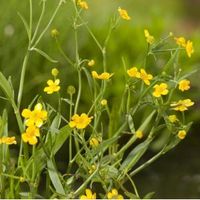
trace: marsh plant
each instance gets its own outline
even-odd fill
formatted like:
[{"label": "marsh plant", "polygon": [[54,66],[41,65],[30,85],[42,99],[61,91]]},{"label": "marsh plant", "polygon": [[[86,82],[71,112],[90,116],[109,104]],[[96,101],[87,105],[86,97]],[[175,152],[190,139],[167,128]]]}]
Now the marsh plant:
[{"label": "marsh plant", "polygon": [[[152,198],[153,192],[148,193],[145,197],[140,195],[141,188],[137,189],[133,177],[180,143],[187,135],[191,126],[192,122],[188,122],[185,115],[187,110],[195,103],[188,97],[187,92],[191,86],[189,76],[195,71],[185,73],[181,70],[179,56],[183,53],[190,58],[194,52],[192,42],[182,37],[176,36],[171,33],[160,39],[155,38],[146,28],[142,34],[147,47],[143,62],[135,66],[129,65],[125,57],[115,59],[116,65],[124,70],[123,78],[119,80],[124,89],[122,94],[118,94],[120,101],[116,106],[110,95],[110,87],[117,76],[116,72],[108,67],[107,60],[107,49],[112,33],[118,29],[122,23],[128,23],[133,20],[126,9],[119,6],[113,11],[114,15],[110,22],[108,33],[100,38],[96,37],[88,22],[84,20],[83,14],[90,11],[90,6],[88,2],[80,0],[68,0],[73,8],[73,14],[71,18],[71,34],[74,34],[74,45],[71,49],[74,53],[74,57],[64,50],[59,40],[60,33],[56,28],[51,30],[52,22],[65,2],[64,0],[60,0],[46,26],[41,29],[47,1],[41,0],[41,14],[37,23],[33,25],[33,1],[29,0],[30,17],[27,21],[21,14],[20,16],[28,36],[27,48],[22,66],[18,92],[13,90],[11,78],[6,78],[0,71],[0,87],[4,94],[4,100],[8,101],[13,109],[19,129],[14,137],[9,131],[8,114],[5,108],[0,119],[0,198],[70,198],[93,199],[100,198],[117,199],[130,198],[134,199],[141,198]],[[56,65],[54,69],[49,69],[49,79],[39,94],[25,107],[21,107],[21,102],[24,97],[25,78],[28,64],[32,58],[33,51]],[[61,55],[65,61],[65,67],[72,69],[77,78],[77,87],[70,85],[66,87],[60,87],[66,81],[59,79],[59,64],[53,55],[48,55],[45,50],[38,47],[45,34],[54,39]],[[79,52],[79,40],[83,28],[87,31],[101,54],[101,62],[90,57],[82,58]],[[153,157],[147,159],[143,155],[151,148],[151,144],[159,139],[161,132],[165,132],[166,137],[161,147],[157,151]],[[167,54],[168,58],[160,69],[152,70],[154,66],[147,66],[148,57],[154,58],[156,63],[161,54]],[[64,152],[66,158],[64,170],[59,168],[55,157]],[[82,105],[81,97],[87,90],[90,100],[86,106]],[[57,99],[57,106],[51,104],[52,95]],[[186,97],[177,99],[177,93]],[[17,150],[17,154],[11,153],[13,149]],[[62,109],[63,105],[67,107],[67,111]],[[49,101],[44,101],[44,95]]]}]

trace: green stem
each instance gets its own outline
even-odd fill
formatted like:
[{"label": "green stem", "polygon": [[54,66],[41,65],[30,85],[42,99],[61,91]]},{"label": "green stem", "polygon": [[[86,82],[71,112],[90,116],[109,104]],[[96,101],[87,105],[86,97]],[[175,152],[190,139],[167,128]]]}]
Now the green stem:
[{"label": "green stem", "polygon": [[43,0],[42,3],[42,8],[41,15],[40,16],[37,24],[36,27],[34,34],[31,40],[31,46],[34,41],[37,35],[41,22],[43,18],[45,12],[46,0]]},{"label": "green stem", "polygon": [[53,21],[61,6],[63,2],[63,0],[60,0],[57,7],[56,8],[52,16],[49,21],[49,22],[44,29],[36,41],[32,48],[36,47],[42,38],[43,36],[49,28]]}]

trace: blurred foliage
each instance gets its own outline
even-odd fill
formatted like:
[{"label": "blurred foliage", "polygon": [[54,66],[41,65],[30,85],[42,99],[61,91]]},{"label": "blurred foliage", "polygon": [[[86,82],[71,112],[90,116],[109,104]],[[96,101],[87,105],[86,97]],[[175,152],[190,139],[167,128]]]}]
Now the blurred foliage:
[{"label": "blurred foliage", "polygon": [[[133,19],[129,22],[121,22],[120,26],[113,33],[107,49],[108,55],[107,59],[109,64],[108,69],[109,72],[114,72],[117,78],[109,85],[110,89],[109,96],[113,102],[118,102],[118,96],[119,92],[123,91],[124,86],[123,82],[124,70],[122,62],[123,57],[128,67],[135,65],[142,67],[143,56],[146,50],[146,43],[143,32],[144,28],[148,28],[151,33],[156,38],[165,37],[167,33],[172,32],[178,36],[184,36],[188,39],[192,40],[194,44],[195,52],[191,59],[189,60],[184,51],[181,55],[182,62],[180,66],[184,71],[188,71],[194,68],[199,68],[200,58],[199,60],[200,46],[199,37],[200,31],[198,18],[200,17],[198,8],[199,4],[199,0],[170,0],[166,1],[152,0],[151,1],[141,0],[128,1],[124,0],[88,0],[90,8],[85,14],[85,18],[97,37],[103,42],[107,34],[109,22],[117,13],[117,8],[120,6],[126,8]],[[1,14],[0,33],[0,70],[7,76],[11,76],[13,85],[16,91],[18,87],[21,69],[25,50],[27,47],[27,36],[21,20],[18,14],[19,11],[28,21],[28,4],[27,0],[22,0],[20,3],[16,0],[9,0],[11,1],[2,0],[0,10]],[[60,54],[55,41],[51,36],[49,31],[39,45],[40,49],[45,50],[47,54],[58,60],[59,64],[53,64],[48,61],[36,53],[32,53],[31,59],[28,65],[25,88],[22,107],[28,104],[37,93],[41,93],[46,83],[46,81],[50,76],[50,71],[53,67],[57,67],[60,71],[60,79],[63,80],[62,91],[63,96],[67,95],[67,85],[76,85],[76,75]],[[72,12],[70,12],[70,3],[68,2],[62,7],[51,28],[56,28],[60,33],[59,40],[63,49],[70,58],[74,59],[74,40],[72,32]],[[102,69],[102,58],[97,46],[86,30],[82,27],[81,32],[81,39],[79,40],[80,54],[82,58],[95,59],[97,63],[95,67],[97,71]],[[199,82],[200,73],[195,73],[190,79],[192,83],[192,89],[187,94],[190,98],[195,100],[196,104],[190,114],[190,121],[195,120],[196,124],[200,119],[198,108],[200,107],[199,95],[200,87]],[[150,56],[147,61],[147,68],[155,72],[164,65],[162,58],[156,62]],[[56,5],[57,1],[48,0],[45,16],[46,24],[53,9]],[[34,23],[36,23],[41,10],[41,0],[34,0],[34,7]],[[83,110],[86,103],[90,98],[87,88],[83,98]],[[1,111],[6,104],[5,100],[0,100],[1,105],[0,107]],[[47,95],[42,94],[42,97],[48,102]],[[13,120],[11,112],[9,121]],[[51,103],[54,102],[54,97],[51,97]],[[11,131],[15,131],[15,126],[13,126]],[[163,57],[171,55],[164,54]],[[155,143],[154,148],[159,145]]]}]

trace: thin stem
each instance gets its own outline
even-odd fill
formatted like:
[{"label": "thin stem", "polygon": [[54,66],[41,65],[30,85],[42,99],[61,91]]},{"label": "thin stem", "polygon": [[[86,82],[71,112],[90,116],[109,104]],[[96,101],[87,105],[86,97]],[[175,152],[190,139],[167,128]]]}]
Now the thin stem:
[{"label": "thin stem", "polygon": [[59,51],[60,51],[61,54],[64,58],[70,65],[74,67],[74,64],[72,60],[71,62],[71,60],[64,52],[56,36],[55,40],[56,38],[56,43]]},{"label": "thin stem", "polygon": [[55,17],[58,12],[58,11],[60,8],[63,2],[63,0],[60,0],[57,7],[56,8],[52,16],[49,21],[49,22],[44,29],[40,35],[35,43],[32,48],[36,47],[40,41],[43,36],[49,28]]},{"label": "thin stem", "polygon": [[45,11],[46,0],[43,0],[42,3],[42,8],[41,15],[40,16],[37,24],[36,27],[34,34],[31,40],[31,46],[34,41],[37,35],[40,25],[44,15]]}]

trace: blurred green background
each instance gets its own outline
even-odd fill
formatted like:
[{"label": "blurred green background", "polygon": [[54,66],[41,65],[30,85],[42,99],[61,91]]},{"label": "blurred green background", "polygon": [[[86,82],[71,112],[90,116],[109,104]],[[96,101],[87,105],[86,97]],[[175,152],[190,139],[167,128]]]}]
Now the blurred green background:
[{"label": "blurred green background", "polygon": [[[200,14],[199,10],[200,6],[200,1],[196,0],[170,0],[166,1],[154,0],[88,0],[89,10],[84,13],[84,17],[101,42],[105,39],[108,29],[108,25],[110,18],[117,14],[117,9],[119,6],[128,10],[129,14],[132,18],[131,22],[121,21],[120,25],[114,32],[108,46],[108,71],[118,73],[123,72],[121,57],[123,56],[130,66],[135,65],[141,66],[146,48],[146,44],[143,33],[144,28],[148,28],[151,34],[158,38],[166,36],[169,32],[173,32],[176,36],[184,36],[194,42],[195,54],[189,59],[184,52],[181,55],[180,67],[185,71],[193,70],[200,67]],[[155,198],[200,198],[200,133],[200,86],[199,82],[200,74],[199,72],[190,77],[193,86],[190,91],[184,94],[185,97],[191,98],[195,101],[195,105],[192,110],[188,113],[188,121],[194,120],[195,122],[191,130],[186,139],[178,147],[142,172],[135,177],[135,181],[138,186],[139,191],[143,194],[152,191],[156,191]],[[18,87],[22,63],[28,42],[26,32],[20,19],[17,13],[19,12],[28,20],[29,10],[28,0],[22,0],[20,2],[16,0],[1,0],[1,4],[0,11],[1,15],[0,30],[0,69],[7,77],[11,75],[13,86],[17,92]],[[66,89],[69,84],[77,85],[76,74],[65,61],[58,51],[55,41],[50,35],[50,29],[39,44],[40,49],[44,51],[60,62],[56,65],[51,63],[36,53],[33,53],[28,65],[24,94],[22,103],[22,107],[26,107],[37,93],[41,93],[44,100],[51,103],[55,101],[54,96],[48,96],[41,92],[46,84],[46,80],[50,78],[50,71],[53,67],[57,67],[61,71],[60,78],[62,81],[62,96],[67,96]],[[68,0],[66,0],[67,4],[63,5],[52,25],[51,28],[57,28],[60,33],[59,40],[66,54],[73,59],[74,55],[74,38],[72,30],[72,8]],[[84,28],[80,28],[79,39],[80,54],[82,58],[95,59],[97,64],[95,69],[100,70],[102,64],[101,55],[95,43]],[[42,24],[44,28],[48,21],[59,0],[48,0],[45,18]],[[16,127],[11,109],[5,100],[0,100],[0,113],[6,106],[10,111],[10,128],[11,132],[16,132]],[[122,86],[118,78],[110,87],[110,96],[114,97],[118,95],[122,92]],[[41,10],[41,0],[34,0],[34,8],[33,17],[34,25],[37,21]],[[150,71],[156,71],[164,63],[161,58],[157,63],[149,62],[153,65],[148,67]],[[82,97],[83,106],[90,98],[86,91]],[[149,158],[153,154],[155,146],[143,159]]]}]

